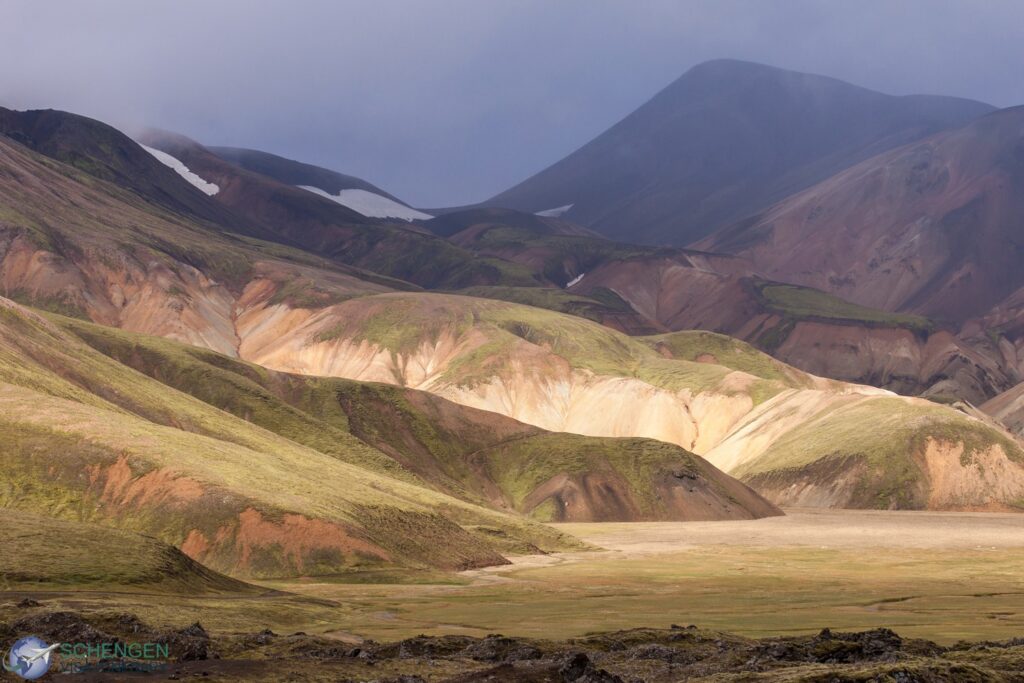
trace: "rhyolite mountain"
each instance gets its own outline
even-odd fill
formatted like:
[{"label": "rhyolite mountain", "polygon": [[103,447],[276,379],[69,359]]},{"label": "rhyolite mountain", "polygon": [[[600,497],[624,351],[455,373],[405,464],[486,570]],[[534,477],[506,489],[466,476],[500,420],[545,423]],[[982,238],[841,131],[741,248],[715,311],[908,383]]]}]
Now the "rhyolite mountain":
[{"label": "rhyolite mountain", "polygon": [[[7,307],[6,415],[32,443],[107,444],[74,467],[91,466],[114,500],[127,504],[111,521],[158,525],[147,529],[222,572],[301,572],[318,556],[324,572],[363,563],[453,567],[500,561],[501,543],[553,548],[559,542],[522,519],[695,518],[714,508],[723,517],[758,515],[755,505],[727,505],[733,483],[695,457],[737,474],[778,502],[851,507],[969,508],[1010,509],[1021,497],[1020,450],[1000,427],[944,406],[808,375],[726,337],[699,333],[631,337],[579,316],[488,298],[430,292],[341,262],[351,252],[322,254],[248,236],[172,211],[148,196],[0,137],[0,230],[0,277],[5,292],[22,302],[128,331],[157,335],[219,352],[194,362],[153,342]],[[162,149],[219,190],[210,197],[173,171],[164,180],[267,226],[258,210],[287,197],[326,212],[344,207],[222,160],[201,147],[167,146]],[[559,278],[593,266],[575,288],[616,262],[658,257],[661,250],[618,245],[557,227],[546,219],[530,233],[540,254],[562,264]],[[469,263],[493,261],[537,279],[529,254],[508,254],[512,261],[476,253],[501,248],[487,223],[493,216],[466,216],[459,247],[421,228],[365,219],[350,229],[391,239],[398,232],[459,251]],[[283,564],[258,551],[271,568],[247,566],[230,541],[238,534],[271,547],[287,534],[287,523],[329,545],[292,547]],[[161,496],[186,496],[175,517],[130,506],[167,500],[144,492],[155,486]],[[404,532],[419,518],[438,534],[428,549]],[[130,433],[147,434],[154,445],[120,462]],[[667,250],[681,267],[710,266],[699,253]],[[189,500],[209,500],[220,500],[212,517],[191,517]],[[13,475],[26,486],[41,476],[28,458]],[[267,402],[304,400],[312,392],[330,402],[281,406],[266,414]],[[384,509],[371,490],[386,487],[401,504]],[[392,389],[333,384],[341,379],[388,382]],[[68,479],[64,496],[102,494]],[[693,483],[692,475],[722,482],[725,495]],[[516,436],[508,442],[482,439],[490,430]],[[309,493],[313,483],[333,492],[329,501]],[[247,381],[240,396],[238,379],[217,373],[227,367]],[[504,536],[480,538],[480,526],[498,528]],[[248,485],[231,478],[244,461]],[[610,307],[623,303],[604,293],[593,294]],[[838,477],[836,487],[822,482],[823,471]],[[212,408],[164,392],[174,389]],[[525,289],[566,293],[560,286],[537,287]],[[366,488],[342,486],[356,476]]]},{"label": "rhyolite mountain", "polygon": [[573,153],[512,188],[489,199],[483,204],[534,212],[572,205],[563,216],[612,238],[652,244],[686,245],[866,158],[948,128],[960,126],[992,110],[987,104],[952,97],[930,96],[890,96],[830,78],[734,60],[714,60],[694,67],[628,116]]},{"label": "rhyolite mountain", "polygon": [[234,164],[187,137],[163,131],[151,130],[140,136],[141,142],[173,156],[222,189],[212,198],[247,220],[261,225],[272,232],[276,241],[291,244],[336,261],[400,279],[427,288],[456,288],[479,285],[537,286],[541,284],[533,275],[503,260],[476,257],[409,221],[367,216],[326,196]]},{"label": "rhyolite mountain", "polygon": [[852,303],[899,316],[910,315],[932,319],[931,330],[919,329],[919,335],[863,329],[822,335],[822,329],[787,330],[776,346],[784,358],[796,358],[814,342],[822,353],[809,352],[801,367],[833,376],[871,381],[866,376],[845,374],[873,364],[877,371],[902,365],[904,377],[925,380],[918,390],[936,386],[939,392],[980,403],[1024,380],[1020,349],[1024,341],[1024,180],[1024,106],[996,111],[958,129],[943,132],[868,159],[699,242],[698,248],[732,253],[762,277],[811,287]]},{"label": "rhyolite mountain", "polygon": [[[554,433],[420,393],[276,373],[240,361],[242,339],[260,345],[328,306],[362,294],[408,289],[412,286],[273,242],[262,241],[174,211],[149,195],[153,188],[130,188],[36,151],[0,135],[0,285],[4,294],[34,306],[93,321],[103,326],[39,312],[0,297],[0,447],[5,482],[0,507],[93,522],[157,536],[205,565],[236,576],[306,575],[382,567],[455,569],[503,562],[502,553],[577,548],[573,541],[536,523],[533,519],[730,518],[778,514],[773,505],[687,450],[650,439],[615,440]],[[173,171],[160,179],[174,191],[208,197]],[[168,338],[133,336],[127,329]]]},{"label": "rhyolite mountain", "polygon": [[248,220],[183,182],[173,170],[159,161],[119,130],[105,123],[77,114],[55,110],[38,110],[18,111],[0,107],[0,135],[97,178],[113,183],[172,211],[239,233],[267,238],[273,236],[272,232],[260,223]]},{"label": "rhyolite mountain", "polygon": [[703,248],[744,256],[765,277],[818,288],[862,305],[884,310],[915,313],[957,323],[981,316],[1024,286],[1024,111],[1024,106],[997,111],[958,129],[944,132],[863,161],[700,243]]}]

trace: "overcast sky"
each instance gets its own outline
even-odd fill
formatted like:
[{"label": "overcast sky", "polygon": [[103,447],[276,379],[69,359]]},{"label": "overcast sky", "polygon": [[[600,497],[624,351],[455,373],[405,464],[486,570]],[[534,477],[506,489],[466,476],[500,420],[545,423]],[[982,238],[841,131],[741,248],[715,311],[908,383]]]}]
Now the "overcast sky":
[{"label": "overcast sky", "polygon": [[181,132],[205,143],[258,148],[362,177],[419,206],[455,205],[485,199],[561,158],[619,120],[696,63],[729,56],[828,75],[893,94],[928,93],[964,96],[1003,106],[1024,103],[1024,3],[1019,0],[749,0],[399,0],[335,1],[212,0],[52,2],[0,0],[0,105],[21,109],[53,107],[86,114],[120,126],[151,125]]}]

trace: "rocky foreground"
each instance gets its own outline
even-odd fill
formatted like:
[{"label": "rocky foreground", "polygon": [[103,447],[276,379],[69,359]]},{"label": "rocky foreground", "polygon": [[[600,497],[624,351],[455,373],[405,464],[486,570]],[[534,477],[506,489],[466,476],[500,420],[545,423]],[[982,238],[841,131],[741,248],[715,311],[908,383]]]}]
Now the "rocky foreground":
[{"label": "rocky foreground", "polygon": [[[198,623],[182,629],[155,628],[131,614],[118,613],[84,616],[76,613],[39,610],[39,604],[27,599],[20,606],[26,614],[0,626],[0,639],[8,643],[23,635],[38,635],[48,642],[87,643],[147,642],[168,644],[173,660],[164,664],[110,661],[99,670],[77,674],[74,681],[113,681],[151,678],[166,680],[323,681],[387,681],[414,683],[422,681],[606,683],[641,681],[734,681],[897,682],[902,683],[1024,681],[1024,638],[1001,642],[962,642],[947,648],[926,640],[906,639],[887,629],[851,633],[823,630],[816,635],[754,639],[704,630],[692,625],[602,633],[565,641],[536,640],[493,635],[482,638],[462,636],[419,636],[394,643],[353,642],[302,633],[278,634],[268,630],[253,634],[211,635]],[[66,670],[67,664],[56,657],[51,670]],[[139,673],[145,663],[151,671]]]}]

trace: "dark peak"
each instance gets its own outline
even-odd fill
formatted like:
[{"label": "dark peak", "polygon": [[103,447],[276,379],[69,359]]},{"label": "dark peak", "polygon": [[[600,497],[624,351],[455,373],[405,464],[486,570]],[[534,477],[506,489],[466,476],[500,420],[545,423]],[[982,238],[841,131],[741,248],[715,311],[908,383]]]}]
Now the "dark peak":
[{"label": "dark peak", "polygon": [[116,128],[100,121],[84,116],[60,110],[50,109],[29,110],[19,111],[0,107],[0,133],[45,154],[43,147],[65,147],[94,144],[100,141],[120,143],[124,146],[132,146],[131,140]]},{"label": "dark peak", "polygon": [[136,138],[141,144],[160,149],[168,148],[181,149],[204,149],[203,145],[192,139],[184,135],[158,128],[146,128],[139,133]]},{"label": "dark peak", "polygon": [[730,58],[717,58],[700,63],[690,68],[684,75],[690,74],[694,75],[709,74],[721,75],[738,74],[759,74],[763,75],[772,74],[795,73],[782,68],[755,62]]},{"label": "dark peak", "polygon": [[334,194],[347,189],[359,189],[383,196],[407,206],[409,205],[391,194],[361,178],[254,149],[219,146],[210,146],[209,151],[226,161],[249,171],[263,175],[288,185],[316,187],[330,194]]}]

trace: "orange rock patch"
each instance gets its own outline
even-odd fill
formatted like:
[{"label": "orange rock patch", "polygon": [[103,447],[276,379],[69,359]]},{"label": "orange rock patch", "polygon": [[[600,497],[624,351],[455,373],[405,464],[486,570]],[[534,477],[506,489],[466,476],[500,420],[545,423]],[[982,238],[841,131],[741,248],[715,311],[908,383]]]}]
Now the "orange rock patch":
[{"label": "orange rock patch", "polygon": [[386,562],[391,560],[389,553],[374,543],[356,537],[341,525],[296,514],[285,514],[280,522],[268,520],[257,510],[249,508],[239,513],[237,523],[219,527],[211,543],[198,529],[191,531],[181,549],[192,558],[200,561],[213,552],[231,550],[230,554],[236,558],[232,571],[244,573],[251,568],[255,556],[263,551],[272,551],[282,556],[301,573],[306,569],[309,557],[318,551],[336,551],[346,558],[360,556]]},{"label": "orange rock patch", "polygon": [[100,494],[101,501],[120,507],[146,507],[162,505],[182,506],[197,500],[203,495],[205,489],[199,481],[183,476],[166,468],[155,470],[138,477],[134,476],[126,456],[122,456],[107,468],[97,465],[87,467],[90,484],[96,486],[102,482],[103,488]]}]

